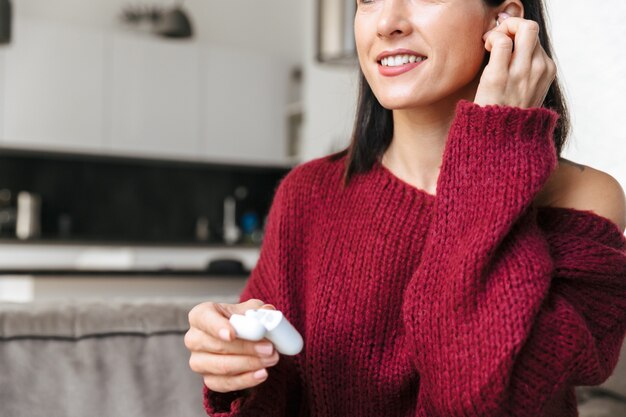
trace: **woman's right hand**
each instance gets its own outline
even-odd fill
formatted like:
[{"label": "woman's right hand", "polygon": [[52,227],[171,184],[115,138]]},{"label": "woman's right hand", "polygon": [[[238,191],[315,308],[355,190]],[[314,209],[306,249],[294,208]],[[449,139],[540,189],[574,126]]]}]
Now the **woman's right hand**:
[{"label": "woman's right hand", "polygon": [[206,302],[195,306],[189,313],[190,328],[184,338],[185,345],[191,352],[189,363],[191,370],[203,376],[205,385],[212,391],[224,393],[253,387],[263,382],[267,377],[267,372],[265,368],[276,365],[280,356],[271,343],[266,339],[254,342],[235,338],[235,332],[229,321],[230,316],[235,313],[243,315],[246,310],[263,308],[276,309],[271,304],[265,304],[259,299],[252,299],[243,303],[233,304]]}]

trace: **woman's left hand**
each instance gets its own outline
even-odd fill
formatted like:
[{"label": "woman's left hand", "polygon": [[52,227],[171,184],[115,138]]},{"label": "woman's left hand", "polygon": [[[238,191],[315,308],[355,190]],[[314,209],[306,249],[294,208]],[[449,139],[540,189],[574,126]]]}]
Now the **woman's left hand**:
[{"label": "woman's left hand", "polygon": [[500,16],[500,25],[489,31],[483,36],[486,50],[492,52],[489,61],[482,74],[474,102],[482,106],[489,105],[503,105],[524,108],[541,107],[549,89],[556,76],[556,66],[552,59],[545,52],[538,39],[539,26],[535,21],[514,17]]}]

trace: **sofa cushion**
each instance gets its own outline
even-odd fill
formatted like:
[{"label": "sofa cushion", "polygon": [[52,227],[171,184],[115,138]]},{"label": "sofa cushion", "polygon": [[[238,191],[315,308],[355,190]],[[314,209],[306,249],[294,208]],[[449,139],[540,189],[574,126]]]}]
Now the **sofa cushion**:
[{"label": "sofa cushion", "polygon": [[139,302],[86,302],[9,304],[0,303],[0,395],[2,417],[49,417],[120,416],[147,417],[170,416],[193,417],[206,416],[202,406],[202,378],[188,368],[189,353],[184,344],[184,335],[188,329],[187,314],[197,301],[155,301]]}]

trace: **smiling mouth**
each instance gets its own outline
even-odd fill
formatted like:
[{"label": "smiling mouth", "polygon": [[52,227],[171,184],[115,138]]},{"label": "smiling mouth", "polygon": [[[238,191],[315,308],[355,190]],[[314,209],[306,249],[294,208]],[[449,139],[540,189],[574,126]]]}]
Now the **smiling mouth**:
[{"label": "smiling mouth", "polygon": [[377,60],[378,64],[384,67],[396,67],[408,64],[419,63],[424,61],[428,58],[424,56],[420,56],[405,54],[397,55],[385,57],[378,61]]}]

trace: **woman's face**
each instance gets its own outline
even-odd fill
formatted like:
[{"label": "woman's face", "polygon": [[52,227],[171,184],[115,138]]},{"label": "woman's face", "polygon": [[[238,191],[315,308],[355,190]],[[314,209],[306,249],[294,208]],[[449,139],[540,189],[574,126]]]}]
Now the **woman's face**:
[{"label": "woman's face", "polygon": [[[361,69],[373,92],[383,107],[390,109],[416,108],[434,103],[447,98],[464,98],[473,99],[482,70],[486,52],[482,38],[484,33],[495,26],[495,18],[482,0],[356,0],[358,8],[355,17],[355,38]],[[396,66],[403,59],[408,59],[403,55],[410,55],[408,64]],[[379,57],[390,53],[391,57],[382,62]],[[417,56],[426,57],[421,62]],[[392,59],[394,66],[388,66]]]}]

